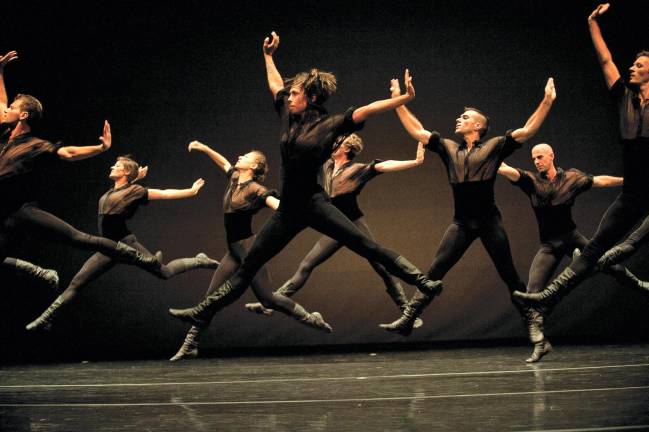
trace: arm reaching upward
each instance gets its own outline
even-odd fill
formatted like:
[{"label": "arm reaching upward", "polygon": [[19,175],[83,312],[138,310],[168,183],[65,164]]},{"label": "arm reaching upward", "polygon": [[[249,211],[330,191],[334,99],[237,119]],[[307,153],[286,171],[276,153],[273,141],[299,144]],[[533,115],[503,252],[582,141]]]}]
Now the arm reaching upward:
[{"label": "arm reaching upward", "polygon": [[112,144],[112,138],[110,125],[106,119],[103,128],[103,134],[99,137],[100,143],[99,145],[89,146],[68,146],[62,147],[56,152],[61,159],[68,161],[75,161],[89,158],[97,155],[109,149]]},{"label": "arm reaching upward", "polygon": [[520,179],[520,175],[519,171],[503,162],[502,162],[498,170],[498,174],[499,174],[505,177],[511,181],[517,181]]},{"label": "arm reaching upward", "polygon": [[555,90],[553,78],[549,78],[546,84],[544,92],[544,97],[540,104],[527,121],[524,127],[514,130],[511,135],[514,139],[520,143],[523,143],[535,135],[547,116],[556,97],[556,90]]},{"label": "arm reaching upward", "polygon": [[621,77],[617,67],[613,62],[612,56],[603,38],[598,21],[599,17],[607,11],[610,5],[609,3],[598,5],[596,9],[592,12],[588,18],[588,24],[592,42],[594,47],[608,88],[610,89],[616,81]]},{"label": "arm reaching upward", "polygon": [[[362,123],[370,116],[397,108],[409,102],[415,98],[415,90],[412,81],[412,76],[411,78],[407,69],[406,70],[406,75],[408,78],[404,85],[406,85],[407,90],[406,94],[395,96],[389,99],[385,99],[373,102],[365,106],[356,109],[353,113],[352,118],[355,123]],[[394,81],[399,81],[394,79],[390,82],[394,85]]]},{"label": "arm reaching upward", "polygon": [[593,177],[593,187],[600,188],[607,187],[611,187],[622,186],[624,182],[624,178],[620,177],[605,175],[599,175]]},{"label": "arm reaching upward", "polygon": [[425,151],[424,146],[422,142],[418,142],[416,157],[414,160],[410,160],[400,161],[390,160],[378,163],[374,167],[375,170],[382,173],[400,171],[409,169],[423,164],[425,155]]},{"label": "arm reaching upward", "polygon": [[192,187],[185,189],[148,189],[148,200],[158,200],[179,199],[191,197],[195,196],[204,185],[204,181],[201,177],[193,183]]},{"label": "arm reaching upward", "polygon": [[263,45],[263,53],[266,67],[267,77],[269,88],[274,98],[278,92],[284,88],[284,82],[274,63],[273,55],[280,43],[280,38],[274,31],[271,33],[272,39],[271,41],[267,36],[264,40]]},{"label": "arm reaching upward", "polygon": [[[395,109],[402,124],[408,133],[415,139],[422,143],[427,144],[429,140],[431,133],[423,127],[421,123],[408,109],[404,104]],[[401,96],[401,90],[397,79],[391,80],[391,85],[390,89],[392,98],[396,98]],[[407,68],[404,75],[404,85],[408,84],[412,85],[411,81],[412,79]]]},{"label": "arm reaching upward", "polygon": [[227,173],[230,169],[231,165],[229,161],[219,153],[215,151],[208,146],[198,141],[192,141],[188,147],[188,151],[190,152],[194,150],[202,152],[208,155],[215,163],[218,166]]},{"label": "arm reaching upward", "polygon": [[4,55],[5,56],[0,56],[0,109],[4,109],[9,105],[4,80],[4,68],[6,64],[18,58],[17,51],[11,51]]}]

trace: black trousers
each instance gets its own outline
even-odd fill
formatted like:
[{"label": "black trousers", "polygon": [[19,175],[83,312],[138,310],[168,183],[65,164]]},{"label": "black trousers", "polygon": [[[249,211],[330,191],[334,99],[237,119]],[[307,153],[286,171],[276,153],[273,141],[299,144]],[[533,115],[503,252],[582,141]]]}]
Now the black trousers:
[{"label": "black trousers", "polygon": [[455,218],[444,234],[433,262],[428,272],[429,278],[435,280],[442,279],[446,274],[459,260],[474,241],[479,238],[493,262],[500,277],[506,284],[511,294],[515,290],[525,290],[524,286],[513,264],[508,238],[503,226],[500,214],[497,212],[491,215],[472,218]]}]

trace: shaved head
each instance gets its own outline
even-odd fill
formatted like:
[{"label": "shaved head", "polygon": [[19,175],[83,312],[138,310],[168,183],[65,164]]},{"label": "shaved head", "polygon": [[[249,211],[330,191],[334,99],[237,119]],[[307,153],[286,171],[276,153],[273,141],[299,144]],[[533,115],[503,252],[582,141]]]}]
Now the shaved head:
[{"label": "shaved head", "polygon": [[551,146],[545,143],[540,144],[536,145],[532,148],[532,159],[538,172],[542,174],[549,174],[553,176],[552,172],[553,173],[555,169],[554,164],[554,155],[553,150]]},{"label": "shaved head", "polygon": [[534,153],[536,152],[546,154],[553,154],[553,150],[551,146],[550,145],[545,143],[535,145],[532,149],[532,155],[536,154]]}]

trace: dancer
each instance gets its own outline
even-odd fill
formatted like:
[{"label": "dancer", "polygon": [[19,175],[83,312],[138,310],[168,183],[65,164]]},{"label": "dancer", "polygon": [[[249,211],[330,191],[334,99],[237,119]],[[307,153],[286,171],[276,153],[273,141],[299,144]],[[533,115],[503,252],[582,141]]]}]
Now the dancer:
[{"label": "dancer", "polygon": [[[575,260],[541,292],[535,293],[516,292],[515,295],[544,310],[546,314],[551,313],[557,303],[592,273],[602,255],[618,241],[638,222],[643,220],[649,214],[649,183],[646,179],[646,167],[649,162],[649,86],[649,51],[640,52],[629,69],[630,75],[628,83],[622,78],[601,33],[598,21],[609,8],[609,3],[598,5],[588,18],[589,31],[608,88],[616,103],[619,117],[619,126],[623,151],[624,186],[622,192],[606,211],[595,234]],[[601,262],[605,266],[616,261],[610,255]]]},{"label": "dancer", "polygon": [[0,265],[0,271],[11,273],[15,276],[37,280],[49,286],[54,293],[58,290],[59,278],[57,271],[53,269],[45,269],[30,262],[15,258],[7,257]]},{"label": "dancer", "polygon": [[[155,200],[165,200],[189,198],[196,196],[204,184],[203,179],[197,179],[189,189],[158,189],[146,188],[134,182],[146,176],[147,169],[141,169],[138,163],[129,156],[120,156],[110,170],[109,178],[115,183],[99,200],[98,219],[99,235],[128,245],[147,257],[152,255],[129,230],[126,223],[135,213],[139,206]],[[26,326],[27,330],[50,329],[56,316],[69,307],[84,287],[114,267],[118,262],[98,251],[87,260],[68,286],[40,316]],[[183,258],[174,260],[165,265],[161,265],[159,277],[167,279],[190,270],[200,268],[214,269],[218,266],[218,262],[209,258],[202,252],[191,258]]]},{"label": "dancer", "polygon": [[[610,249],[598,260],[598,268],[606,269],[633,255],[637,249],[649,239],[649,215],[642,222],[637,229],[630,234],[624,241]],[[649,285],[639,284],[640,287],[649,289]]]},{"label": "dancer", "polygon": [[[228,185],[224,197],[223,204],[225,228],[228,250],[221,260],[219,268],[213,274],[206,296],[210,296],[238,270],[255,239],[252,229],[252,217],[265,206],[276,210],[280,203],[276,191],[268,189],[261,184],[269,170],[265,155],[259,151],[253,150],[238,158],[236,164],[232,165],[225,157],[201,142],[193,141],[188,148],[189,152],[196,151],[206,154],[218,167],[224,171],[228,179]],[[197,356],[200,336],[210,322],[203,325],[192,325],[178,351],[170,360],[175,361]],[[274,303],[272,298],[268,298],[271,288],[270,275],[266,266],[262,266],[250,283],[254,294],[263,302],[270,305]],[[289,303],[284,309],[293,311],[292,317],[308,325],[327,331],[332,330],[317,312],[310,314],[297,304],[291,307]]]},{"label": "dancer", "polygon": [[[399,161],[390,160],[386,161],[375,160],[369,163],[354,163],[355,158],[363,149],[363,141],[356,133],[339,138],[342,142],[333,153],[331,157],[323,166],[323,185],[325,190],[331,198],[332,203],[368,237],[374,239],[357,202],[357,197],[367,183],[381,173],[394,172],[413,168],[423,164],[425,151],[421,142],[418,146],[415,160]],[[343,245],[338,241],[326,236],[322,236],[302,261],[294,275],[276,291],[287,296],[292,296],[304,286],[314,269],[335,254]],[[381,264],[370,261],[370,265],[382,279],[386,287],[386,291],[396,305],[403,310],[408,302],[404,289],[396,278],[388,273]],[[273,310],[266,309],[259,303],[250,303],[245,306],[253,312],[271,315]],[[422,324],[420,319],[414,326],[419,328]]]},{"label": "dancer", "polygon": [[[456,121],[455,133],[463,138],[461,143],[441,137],[439,133],[426,130],[413,114],[405,107],[399,107],[396,111],[404,127],[412,137],[426,144],[426,148],[437,153],[445,165],[454,196],[455,212],[453,220],[444,235],[428,275],[432,279],[441,279],[456,263],[476,238],[480,238],[500,276],[507,285],[511,293],[524,287],[514,267],[507,236],[502,224],[500,213],[494,202],[494,185],[498,168],[501,162],[535,134],[545,119],[556,97],[553,79],[549,78],[546,84],[544,98],[523,128],[507,132],[505,136],[483,139],[489,130],[489,118],[477,108],[466,108]],[[431,297],[416,293],[400,318],[389,324],[381,324],[382,328],[408,336],[416,319],[431,301]],[[533,343],[543,340],[543,336],[539,323],[540,313],[517,302],[513,302],[526,324]],[[399,97],[400,89],[393,89],[393,97]],[[406,70],[406,80],[410,79]]]},{"label": "dancer", "polygon": [[[339,241],[348,248],[364,257],[382,264],[387,271],[431,296],[436,295],[441,289],[441,282],[430,280],[405,258],[378,245],[367,237],[339,210],[331,203],[323,189],[318,183],[318,174],[323,163],[327,161],[333,152],[337,137],[352,133],[362,128],[364,121],[370,116],[396,108],[414,98],[414,88],[410,81],[406,82],[408,93],[400,97],[378,101],[359,108],[350,108],[345,114],[329,115],[322,104],[336,91],[336,79],[333,74],[315,69],[297,74],[285,83],[274,64],[273,55],[279,44],[279,36],[273,32],[272,40],[264,39],[263,50],[269,87],[275,99],[275,107],[279,115],[281,124],[280,145],[282,160],[282,187],[280,207],[265,224],[255,240],[248,254],[235,274],[195,308],[182,310],[170,309],[172,315],[196,325],[205,325],[218,310],[231,303],[241,295],[261,266],[283,249],[295,235],[307,227],[311,227],[324,234]],[[274,293],[274,297],[288,298]]]},{"label": "dancer", "polygon": [[145,256],[126,244],[99,237],[91,236],[78,230],[55,216],[38,208],[34,203],[42,184],[49,180],[47,170],[62,160],[73,161],[85,159],[99,154],[110,148],[112,140],[109,122],[105,121],[100,144],[92,146],[63,146],[33,136],[32,132],[41,118],[43,109],[41,103],[33,96],[22,94],[17,95],[11,105],[7,106],[8,99],[4,83],[4,68],[6,64],[18,58],[14,50],[0,57],[0,110],[2,114],[0,121],[0,130],[6,129],[6,133],[0,137],[0,192],[3,202],[0,212],[0,262],[7,257],[10,225],[41,232],[43,236],[67,243],[75,247],[102,252],[122,262],[136,265],[154,274],[160,272],[160,262],[153,256]]},{"label": "dancer", "polygon": [[[577,196],[593,187],[598,188],[619,186],[623,185],[623,178],[605,175],[592,176],[575,169],[564,170],[554,164],[554,152],[550,145],[543,143],[532,147],[531,155],[537,172],[533,173],[512,167],[502,162],[497,174],[503,175],[522,190],[529,198],[537,220],[540,240],[540,247],[533,260],[529,272],[527,292],[537,292],[544,288],[555,271],[564,255],[571,257],[574,250],[583,248],[588,240],[578,231],[571,215],[571,211]],[[535,343],[531,356],[525,360],[529,363],[537,362],[553,348],[546,338]],[[617,265],[612,275],[622,280],[628,278],[626,269]],[[539,327],[543,330],[544,316],[539,317]],[[634,283],[639,281],[631,279]]]}]

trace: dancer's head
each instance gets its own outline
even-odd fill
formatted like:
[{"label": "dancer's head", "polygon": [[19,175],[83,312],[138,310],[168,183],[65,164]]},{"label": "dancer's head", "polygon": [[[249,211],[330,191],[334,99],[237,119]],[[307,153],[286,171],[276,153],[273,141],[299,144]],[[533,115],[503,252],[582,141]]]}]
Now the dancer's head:
[{"label": "dancer's head", "polygon": [[532,157],[533,162],[538,172],[542,174],[546,173],[554,168],[554,155],[552,147],[549,144],[543,143],[533,146],[531,151]]},{"label": "dancer's head", "polygon": [[314,68],[307,72],[301,72],[286,81],[286,86],[290,87],[288,100],[289,106],[289,112],[292,114],[299,114],[306,110],[309,102],[321,105],[337,90],[337,81],[335,75],[329,72],[320,71]]},{"label": "dancer's head", "polygon": [[362,152],[364,146],[362,138],[358,135],[354,133],[347,136],[343,135],[338,138],[336,144],[335,143],[336,149],[332,156],[335,157],[345,155],[347,159],[351,160],[355,158],[358,154]]},{"label": "dancer's head", "polygon": [[109,178],[114,181],[124,178],[130,183],[137,179],[139,170],[139,164],[135,161],[134,161],[130,155],[125,155],[118,157],[115,163],[111,168]]},{"label": "dancer's head", "polygon": [[629,69],[630,73],[629,83],[639,85],[647,85],[649,82],[649,51],[645,50],[638,53],[633,63]]},{"label": "dancer's head", "polygon": [[2,124],[13,128],[21,121],[26,124],[29,128],[34,129],[39,125],[43,112],[42,104],[35,97],[24,94],[18,94],[10,105],[4,109],[2,117]]},{"label": "dancer's head", "polygon": [[480,110],[473,107],[465,107],[463,112],[456,120],[456,124],[455,133],[464,136],[476,132],[478,133],[480,138],[483,138],[487,133],[489,129],[489,117]]},{"label": "dancer's head", "polygon": [[243,155],[238,157],[235,167],[240,170],[251,170],[254,181],[264,181],[269,169],[266,157],[261,151],[253,150]]}]

